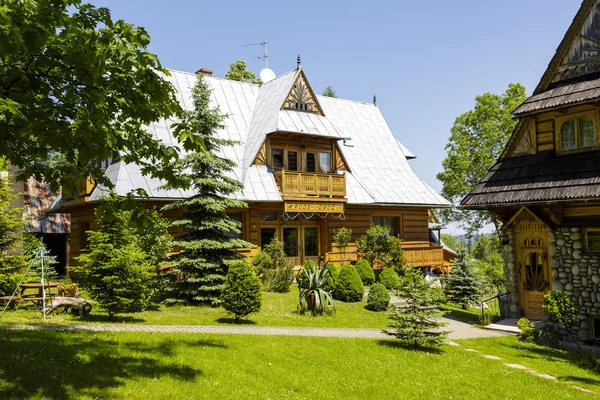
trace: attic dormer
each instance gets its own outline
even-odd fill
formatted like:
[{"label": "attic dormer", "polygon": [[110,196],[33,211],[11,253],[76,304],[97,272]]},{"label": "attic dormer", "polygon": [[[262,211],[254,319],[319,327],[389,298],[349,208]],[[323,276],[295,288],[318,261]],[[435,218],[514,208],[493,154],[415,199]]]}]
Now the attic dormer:
[{"label": "attic dormer", "polygon": [[317,98],[302,69],[299,69],[298,77],[292,86],[284,103],[281,109],[309,112],[325,116],[319,104]]}]

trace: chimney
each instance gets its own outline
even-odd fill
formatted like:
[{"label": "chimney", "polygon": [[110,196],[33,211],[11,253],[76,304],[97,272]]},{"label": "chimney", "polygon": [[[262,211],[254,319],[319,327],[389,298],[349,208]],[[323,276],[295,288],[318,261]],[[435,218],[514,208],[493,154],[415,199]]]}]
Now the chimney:
[{"label": "chimney", "polygon": [[208,76],[212,76],[213,72],[212,70],[206,68],[202,68],[197,71],[196,70],[196,74],[202,73]]}]

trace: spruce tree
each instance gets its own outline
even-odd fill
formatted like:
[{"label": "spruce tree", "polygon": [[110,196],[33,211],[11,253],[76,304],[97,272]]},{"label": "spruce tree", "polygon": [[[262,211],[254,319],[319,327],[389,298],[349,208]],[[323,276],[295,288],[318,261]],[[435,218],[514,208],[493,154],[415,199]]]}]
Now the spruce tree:
[{"label": "spruce tree", "polygon": [[469,303],[473,303],[480,300],[482,283],[476,271],[467,259],[466,250],[462,249],[458,251],[458,258],[455,264],[451,269],[445,287],[448,297],[451,302],[462,306],[463,310],[467,308]]},{"label": "spruce tree", "polygon": [[10,255],[10,251],[14,249],[19,245],[20,239],[20,233],[23,228],[23,223],[22,216],[23,208],[13,208],[13,201],[17,196],[13,191],[13,187],[8,174],[2,171],[6,166],[3,160],[0,159],[0,294],[10,294],[15,288],[20,276],[17,274],[21,269],[23,265],[23,256]]},{"label": "spruce tree", "polygon": [[439,329],[447,324],[440,321],[445,312],[429,307],[436,303],[435,290],[420,271],[413,268],[406,271],[399,284],[399,288],[396,292],[397,296],[405,300],[407,305],[398,307],[389,316],[391,329],[384,332],[396,337],[403,343],[412,347],[429,347],[442,345],[444,340],[447,336],[448,332]]},{"label": "spruce tree", "polygon": [[164,206],[165,210],[183,209],[183,216],[175,220],[171,226],[184,229],[184,234],[175,240],[175,246],[180,248],[181,252],[174,257],[169,276],[171,280],[169,297],[166,303],[179,303],[211,305],[215,306],[221,303],[220,298],[228,264],[239,257],[235,249],[252,246],[241,239],[229,237],[228,232],[240,233],[240,223],[229,218],[226,213],[226,209],[247,207],[246,203],[229,197],[243,188],[242,183],[229,176],[235,166],[234,162],[219,155],[222,147],[235,145],[237,142],[218,138],[214,132],[223,127],[223,122],[226,116],[217,108],[210,108],[210,90],[202,74],[198,74],[195,86],[192,90],[194,110],[187,111],[182,120],[174,126],[179,136],[185,136],[204,143],[205,151],[188,154],[182,160],[184,170],[190,171],[188,178],[195,194],[191,197]]}]

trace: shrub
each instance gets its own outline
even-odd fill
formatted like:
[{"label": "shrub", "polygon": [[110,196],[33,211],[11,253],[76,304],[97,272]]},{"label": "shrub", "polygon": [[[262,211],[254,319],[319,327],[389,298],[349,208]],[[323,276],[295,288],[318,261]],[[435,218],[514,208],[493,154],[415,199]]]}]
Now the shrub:
[{"label": "shrub", "polygon": [[375,281],[375,275],[373,269],[367,260],[359,260],[356,265],[356,269],[364,285],[372,285]]},{"label": "shrub", "polygon": [[368,296],[367,301],[367,308],[374,311],[384,311],[388,309],[390,300],[390,296],[385,286],[379,283],[376,283],[370,287]]},{"label": "shrub", "polygon": [[400,281],[398,275],[394,269],[390,268],[386,268],[381,271],[378,278],[380,283],[384,285],[388,290],[394,290],[398,289]]},{"label": "shrub", "polygon": [[332,281],[330,269],[326,266],[319,271],[315,263],[309,261],[302,269],[302,274],[306,279],[307,287],[302,290],[300,294],[298,306],[300,314],[304,314],[306,311],[310,311],[314,315],[321,315],[327,310],[335,314],[335,306],[330,293],[324,289],[325,284]]},{"label": "shrub", "polygon": [[573,328],[573,326],[577,320],[577,316],[579,312],[579,307],[571,301],[571,299],[564,292],[557,290],[551,290],[543,297],[543,307],[546,311],[549,320],[554,323],[560,325],[571,337],[573,341],[577,343],[577,337]]},{"label": "shrub", "polygon": [[261,251],[265,253],[271,258],[272,262],[272,268],[277,268],[285,266],[285,261],[284,244],[280,241],[274,236],[269,244],[265,245]]},{"label": "shrub", "polygon": [[518,340],[524,342],[532,343],[536,342],[538,334],[537,330],[531,326],[530,320],[526,318],[522,318],[518,320],[517,325],[521,332],[518,335]]},{"label": "shrub", "polygon": [[229,270],[226,276],[221,297],[223,308],[234,314],[236,319],[260,311],[262,300],[261,285],[259,280],[251,266],[244,262],[237,262],[229,267]]},{"label": "shrub", "polygon": [[458,258],[455,264],[451,269],[446,282],[445,289],[451,302],[461,306],[463,309],[467,309],[469,303],[473,303],[480,300],[482,286],[482,282],[477,273],[477,272],[466,258],[466,250],[461,248],[458,252]]},{"label": "shrub", "polygon": [[337,268],[334,264],[328,263],[322,268],[330,270],[329,271],[332,279],[327,281],[323,287],[323,289],[329,292],[329,293],[333,293],[335,289],[335,283],[338,281],[339,277],[339,272]]},{"label": "shrub", "polygon": [[390,335],[397,337],[403,343],[415,347],[441,346],[448,333],[448,331],[442,331],[438,328],[445,326],[440,320],[444,312],[431,308],[426,308],[434,303],[435,294],[433,293],[431,284],[425,280],[420,270],[412,269],[407,271],[401,280],[398,289],[398,295],[406,301],[406,307],[397,307],[395,311],[390,314],[390,325],[392,329],[384,332]]},{"label": "shrub", "polygon": [[372,225],[365,234],[360,237],[356,242],[358,251],[360,252],[361,257],[367,260],[371,266],[378,265],[387,268],[395,268],[400,272],[404,270],[404,256],[400,239],[392,236],[386,227]]},{"label": "shrub", "polygon": [[342,227],[334,231],[333,239],[335,243],[336,242],[341,253],[341,260],[342,266],[346,261],[346,252],[349,241],[350,242],[352,234],[352,230],[348,228]]},{"label": "shrub", "polygon": [[263,285],[264,290],[268,292],[285,293],[289,291],[290,287],[293,282],[293,269],[291,265],[280,267],[273,269],[268,269],[264,270],[261,276],[261,280]]},{"label": "shrub", "polygon": [[364,295],[364,286],[355,267],[349,266],[344,266],[341,270],[337,281],[335,285],[334,296],[335,294],[336,299],[347,302],[358,302],[362,300]]},{"label": "shrub", "polygon": [[252,265],[254,268],[257,274],[261,275],[267,270],[275,268],[274,263],[270,255],[266,251],[261,251],[254,257],[252,261]]}]

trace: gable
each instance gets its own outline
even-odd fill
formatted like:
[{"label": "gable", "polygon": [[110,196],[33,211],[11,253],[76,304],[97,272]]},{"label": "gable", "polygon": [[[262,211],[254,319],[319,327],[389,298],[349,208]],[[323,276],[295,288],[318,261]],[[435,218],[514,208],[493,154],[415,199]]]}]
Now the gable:
[{"label": "gable", "polygon": [[325,116],[315,94],[305,75],[303,70],[301,69],[299,74],[291,88],[286,99],[281,108],[282,110],[286,109],[290,110],[310,112]]},{"label": "gable", "polygon": [[535,153],[536,129],[536,122],[534,118],[529,118],[520,123],[515,130],[514,134],[514,138],[511,138],[501,158],[533,154]]},{"label": "gable", "polygon": [[584,0],[578,12],[573,20],[535,91],[534,95],[540,93],[559,82],[577,78],[594,73],[600,72],[600,0]]},{"label": "gable", "polygon": [[510,220],[506,222],[502,228],[502,230],[512,227],[518,226],[525,227],[535,227],[539,230],[549,229],[548,225],[527,207],[523,206],[517,212]]}]

